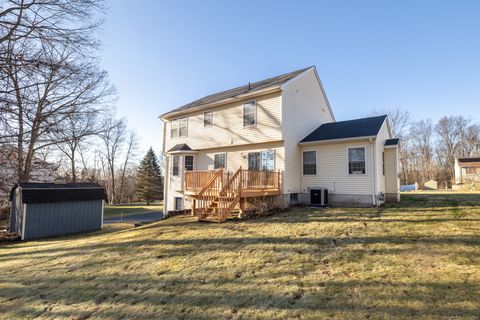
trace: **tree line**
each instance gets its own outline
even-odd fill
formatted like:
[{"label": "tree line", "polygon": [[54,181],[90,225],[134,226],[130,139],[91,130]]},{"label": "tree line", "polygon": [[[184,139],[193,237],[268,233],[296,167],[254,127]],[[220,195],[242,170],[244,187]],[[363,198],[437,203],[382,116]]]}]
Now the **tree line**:
[{"label": "tree line", "polygon": [[0,178],[3,190],[10,188],[13,182],[26,182],[30,179],[35,161],[38,157],[58,160],[58,171],[64,174],[70,182],[87,181],[105,184],[111,202],[115,203],[132,201],[134,196],[138,143],[135,132],[128,129],[126,120],[116,118],[114,110],[117,94],[114,86],[110,83],[107,72],[100,67],[98,55],[101,44],[99,35],[106,11],[103,0],[5,0],[0,5],[0,156],[14,172]]},{"label": "tree line", "polygon": [[408,111],[396,108],[371,112],[374,114],[388,114],[393,136],[400,138],[400,180],[402,185],[417,183],[421,186],[429,180],[436,180],[442,188],[450,188],[454,179],[454,166],[456,157],[480,157],[480,124],[476,123],[462,115],[454,116],[444,116],[435,122],[431,119],[413,120],[411,115]]}]

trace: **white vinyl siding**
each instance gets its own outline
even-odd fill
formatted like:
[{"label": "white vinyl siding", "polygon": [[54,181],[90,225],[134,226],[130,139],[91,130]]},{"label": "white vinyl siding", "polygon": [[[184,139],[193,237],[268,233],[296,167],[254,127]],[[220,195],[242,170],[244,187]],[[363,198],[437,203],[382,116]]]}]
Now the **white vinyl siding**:
[{"label": "white vinyl siding", "polygon": [[372,171],[367,169],[366,174],[356,175],[352,175],[348,174],[348,156],[347,149],[354,147],[365,147],[366,151],[366,162],[368,167],[372,162],[372,154],[373,146],[369,141],[344,142],[340,142],[303,146],[301,147],[302,151],[317,150],[317,176],[302,176],[301,181],[301,186],[302,192],[308,192],[308,188],[327,188],[330,193],[353,195],[372,195],[373,186]]},{"label": "white vinyl siding", "polygon": [[[243,127],[243,104],[253,100],[240,101],[209,109],[213,114],[213,120],[212,127],[207,130],[204,127],[204,110],[193,112],[188,115],[188,137],[169,138],[169,135],[166,136],[165,147],[167,151],[177,144],[185,143],[194,149],[200,149],[226,147],[278,141],[282,141],[281,122],[281,96],[280,92],[276,92],[256,97],[256,126]],[[171,131],[172,121],[166,121],[166,132]]]},{"label": "white vinyl siding", "polygon": [[[334,121],[327,104],[327,101],[318,82],[314,71],[310,69],[283,85],[282,100],[282,135],[285,145],[285,165],[287,169],[283,176],[285,192],[304,192],[301,190],[302,170],[302,156],[298,142],[300,141],[322,124]],[[320,166],[324,166],[318,153],[317,160]]]}]

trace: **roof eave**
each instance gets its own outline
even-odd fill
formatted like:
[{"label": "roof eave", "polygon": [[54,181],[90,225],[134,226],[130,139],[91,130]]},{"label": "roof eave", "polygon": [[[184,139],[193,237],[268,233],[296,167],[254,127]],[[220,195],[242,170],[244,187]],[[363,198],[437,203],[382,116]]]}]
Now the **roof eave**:
[{"label": "roof eave", "polygon": [[192,154],[196,154],[200,151],[194,150],[178,150],[174,151],[168,151],[165,153],[170,154],[183,154],[187,153],[188,155],[188,153]]},{"label": "roof eave", "polygon": [[163,114],[157,117],[164,121],[170,118],[191,113],[193,112],[207,109],[220,106],[231,103],[239,101],[244,99],[251,98],[263,95],[282,91],[281,90],[281,85],[277,85],[272,87],[243,94],[230,98],[225,99],[215,102],[201,105],[183,110],[175,111],[171,111]]},{"label": "roof eave", "polygon": [[308,145],[321,144],[325,144],[334,142],[351,141],[367,140],[371,139],[375,139],[377,138],[376,134],[371,136],[352,137],[346,138],[334,139],[318,140],[312,141],[300,142],[297,144],[302,145]]}]

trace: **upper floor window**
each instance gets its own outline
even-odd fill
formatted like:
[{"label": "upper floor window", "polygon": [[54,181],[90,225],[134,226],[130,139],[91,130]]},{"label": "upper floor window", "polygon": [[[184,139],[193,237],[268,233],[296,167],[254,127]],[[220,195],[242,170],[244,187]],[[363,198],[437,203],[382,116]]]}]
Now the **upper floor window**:
[{"label": "upper floor window", "polygon": [[193,171],[193,156],[185,156],[185,170],[188,171]]},{"label": "upper floor window", "polygon": [[181,118],[173,119],[171,122],[171,138],[182,137],[187,137],[188,118],[187,117],[183,117]]},{"label": "upper floor window", "polygon": [[365,151],[365,147],[360,147],[356,148],[349,148],[348,151],[348,166],[349,174],[365,174],[366,172],[366,162],[365,157],[366,153]]},{"label": "upper floor window", "polygon": [[316,155],[316,151],[305,151],[304,150],[302,159],[303,163],[303,175],[316,175],[317,173]]},{"label": "upper floor window", "polygon": [[211,112],[205,112],[204,115],[204,127],[211,127],[213,124],[213,112],[209,111]]},{"label": "upper floor window", "polygon": [[214,169],[226,168],[226,154],[224,153],[214,154]]},{"label": "upper floor window", "polygon": [[179,174],[179,156],[173,156],[172,165],[172,175],[174,176],[178,176]]},{"label": "upper floor window", "polygon": [[257,102],[254,101],[246,103],[243,106],[243,125],[244,127],[251,126],[255,126],[256,124],[256,103]]}]

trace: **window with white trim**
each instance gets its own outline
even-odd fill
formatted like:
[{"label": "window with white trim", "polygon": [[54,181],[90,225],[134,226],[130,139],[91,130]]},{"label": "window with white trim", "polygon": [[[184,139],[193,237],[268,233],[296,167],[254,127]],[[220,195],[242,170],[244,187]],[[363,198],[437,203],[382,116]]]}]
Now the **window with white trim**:
[{"label": "window with white trim", "polygon": [[358,147],[354,148],[348,148],[348,170],[349,174],[365,174],[366,172],[366,166],[365,155],[366,157],[365,147]]},{"label": "window with white trim", "polygon": [[179,118],[171,120],[171,138],[183,137],[187,137],[188,119],[187,117],[181,117],[183,118]]},{"label": "window with white trim", "polygon": [[204,115],[204,127],[212,127],[213,123],[213,112],[209,111],[211,112],[205,112]]},{"label": "window with white trim", "polygon": [[317,174],[316,155],[316,151],[305,151],[304,150],[302,159],[303,163],[303,175],[315,175]]},{"label": "window with white trim", "polygon": [[256,124],[256,101],[252,101],[247,103],[243,104],[243,126],[246,127],[251,126],[255,126]]},{"label": "window with white trim", "polygon": [[275,150],[265,150],[260,152],[248,152],[248,170],[255,171],[271,171],[275,170]]},{"label": "window with white trim", "polygon": [[214,169],[226,168],[226,153],[220,153],[214,155]]},{"label": "window with white trim", "polygon": [[184,166],[186,171],[193,171],[193,156],[186,155],[184,158],[185,164]]},{"label": "window with white trim", "polygon": [[175,138],[178,137],[178,119],[175,119],[171,121],[171,138]]},{"label": "window with white trim", "polygon": [[187,137],[188,119],[187,117],[182,117],[184,118],[179,118],[179,137]]},{"label": "window with white trim", "polygon": [[179,174],[179,156],[173,156],[172,163],[172,176],[178,176]]}]

